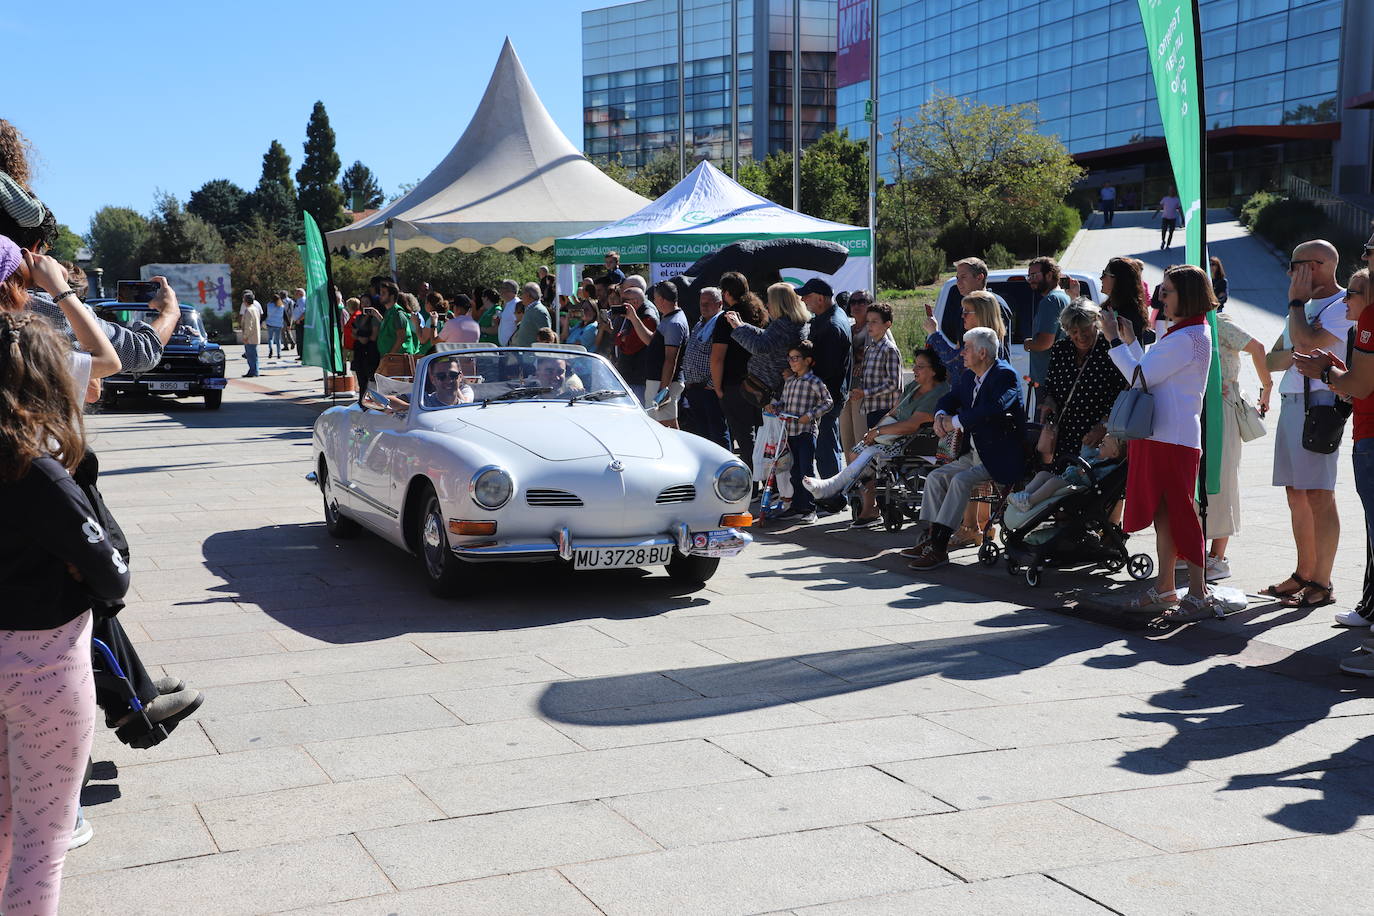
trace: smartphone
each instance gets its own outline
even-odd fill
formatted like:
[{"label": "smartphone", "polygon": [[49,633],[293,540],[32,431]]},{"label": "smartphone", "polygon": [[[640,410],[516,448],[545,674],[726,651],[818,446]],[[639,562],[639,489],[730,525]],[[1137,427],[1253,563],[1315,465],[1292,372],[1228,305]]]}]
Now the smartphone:
[{"label": "smartphone", "polygon": [[933,307],[929,302],[924,305],[924,310],[927,317],[933,318],[934,314]]},{"label": "smartphone", "polygon": [[1071,280],[1067,277],[1061,277],[1059,281],[1059,287],[1063,290],[1068,291],[1071,287]]},{"label": "smartphone", "polygon": [[146,303],[151,302],[161,287],[156,281],[146,280],[118,280],[117,285],[117,301],[121,303]]},{"label": "smartphone", "polygon": [[653,406],[661,406],[666,403],[670,396],[670,389],[664,388],[658,391],[653,401]]}]

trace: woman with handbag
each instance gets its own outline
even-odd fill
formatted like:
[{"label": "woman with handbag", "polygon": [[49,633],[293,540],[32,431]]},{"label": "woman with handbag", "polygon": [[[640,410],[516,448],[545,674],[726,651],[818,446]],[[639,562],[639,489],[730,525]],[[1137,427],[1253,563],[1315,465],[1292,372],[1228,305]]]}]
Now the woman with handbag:
[{"label": "woman with handbag", "polygon": [[1037,450],[1057,475],[1086,447],[1096,447],[1106,434],[1105,421],[1118,394],[1128,386],[1125,378],[1112,360],[1108,343],[1099,326],[1104,312],[1087,298],[1078,298],[1062,309],[1058,320],[1067,335],[1052,344],[1040,411],[1042,427]]},{"label": "woman with handbag", "polygon": [[723,316],[731,329],[731,338],[751,353],[746,367],[747,375],[742,387],[742,393],[748,401],[761,408],[766,407],[780,395],[788,368],[788,354],[800,339],[810,316],[793,287],[784,281],[768,287],[767,298],[768,324],[762,328],[746,324],[736,311],[725,312]]},{"label": "woman with handbag", "polygon": [[[1219,492],[1209,496],[1205,532],[1212,545],[1206,559],[1206,581],[1218,581],[1231,576],[1225,553],[1229,539],[1239,532],[1240,496],[1238,473],[1243,444],[1265,434],[1262,418],[1268,412],[1273,385],[1263,344],[1252,337],[1219,308],[1217,316],[1218,333],[1216,341],[1221,369],[1223,443]],[[1239,386],[1240,355],[1243,351],[1251,357],[1261,384],[1258,408],[1246,399]]]},{"label": "woman with handbag", "polygon": [[70,371],[71,346],[35,312],[0,312],[0,498],[15,521],[0,534],[0,745],[4,783],[0,793],[0,879],[4,886],[0,907],[9,914],[56,914],[58,907],[62,867],[77,817],[79,793],[93,738],[95,711],[91,654],[92,605],[96,600],[117,601],[128,591],[129,569],[94,517],[91,506],[71,476],[85,452],[80,389]]},{"label": "woman with handbag", "polygon": [[[750,351],[732,337],[734,329],[726,320],[717,320],[712,335],[711,362],[711,382],[721,403],[729,435],[737,445],[741,459],[754,471],[755,431],[762,423],[760,407],[745,398],[742,388],[747,377]],[[746,276],[737,272],[727,272],[718,281],[723,303],[722,310],[737,313],[747,325],[762,329],[768,324],[768,313],[761,299],[750,290]]]},{"label": "woman with handbag", "polygon": [[[1194,500],[1202,446],[1201,414],[1213,347],[1205,315],[1217,306],[1206,272],[1194,265],[1178,265],[1167,270],[1160,286],[1161,300],[1171,326],[1148,353],[1141,348],[1130,321],[1109,311],[1103,314],[1112,338],[1110,355],[1117,368],[1132,380],[1132,390],[1121,393],[1135,402],[1152,399],[1152,421],[1130,430],[1108,430],[1130,439],[1124,529],[1130,533],[1153,525],[1156,533],[1158,561],[1156,583],[1128,604],[1132,610],[1163,612],[1166,619],[1188,621],[1220,613],[1220,606],[1204,581],[1205,543]],[[1180,601],[1175,586],[1175,560],[1180,556],[1188,563],[1188,593]]]}]

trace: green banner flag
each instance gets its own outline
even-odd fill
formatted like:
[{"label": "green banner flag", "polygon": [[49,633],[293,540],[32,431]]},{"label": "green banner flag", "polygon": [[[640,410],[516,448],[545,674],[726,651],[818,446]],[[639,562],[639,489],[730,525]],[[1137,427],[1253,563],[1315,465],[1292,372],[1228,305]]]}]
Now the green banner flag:
[{"label": "green banner flag", "polygon": [[[1164,132],[1184,221],[1187,262],[1199,266],[1210,275],[1206,241],[1206,173],[1200,24],[1196,0],[1138,0],[1149,52]],[[1222,409],[1219,354],[1215,344],[1204,402],[1204,476],[1206,494],[1219,493],[1223,442]],[[1216,313],[1207,314],[1213,341],[1217,339]]]},{"label": "green banner flag", "polygon": [[316,366],[336,373],[343,372],[342,349],[336,311],[330,299],[323,238],[311,213],[305,212],[303,216],[306,242],[300,248],[307,295],[307,308],[304,321],[303,340],[299,342],[302,365]]}]

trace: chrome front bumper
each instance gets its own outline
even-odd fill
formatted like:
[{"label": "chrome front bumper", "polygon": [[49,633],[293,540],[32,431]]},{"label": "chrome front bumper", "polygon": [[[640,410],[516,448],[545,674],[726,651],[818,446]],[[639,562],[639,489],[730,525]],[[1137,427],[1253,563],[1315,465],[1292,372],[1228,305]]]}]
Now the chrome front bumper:
[{"label": "chrome front bumper", "polygon": [[[580,538],[574,539],[567,528],[560,529],[554,537],[546,539],[535,538],[504,542],[483,542],[469,546],[455,544],[451,549],[455,555],[467,561],[545,561],[557,559],[571,561],[575,549],[600,548],[621,549],[674,546],[684,555],[732,557],[752,543],[752,536],[746,531],[730,528],[692,533],[685,524],[678,524],[671,534],[650,535],[640,538]],[[712,536],[727,534],[727,538],[712,540]]]}]

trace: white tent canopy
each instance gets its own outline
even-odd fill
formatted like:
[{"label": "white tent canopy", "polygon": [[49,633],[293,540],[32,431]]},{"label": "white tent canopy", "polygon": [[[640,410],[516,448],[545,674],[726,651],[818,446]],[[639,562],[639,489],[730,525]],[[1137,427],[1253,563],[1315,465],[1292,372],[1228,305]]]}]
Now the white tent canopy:
[{"label": "white tent canopy", "polygon": [[396,251],[417,248],[433,252],[449,248],[472,252],[488,246],[505,252],[521,246],[538,249],[550,247],[556,238],[590,229],[638,210],[650,202],[614,181],[584,157],[555,124],[533,88],[510,41],[506,40],[484,95],[468,127],[444,160],[407,195],[355,224],[327,233],[328,245],[364,251],[387,245],[387,223],[391,223]]},{"label": "white tent canopy", "polygon": [[[846,246],[851,255],[831,283],[837,289],[868,287],[871,243],[869,230],[816,218],[787,208],[744,188],[705,160],[663,196],[633,214],[603,226],[556,241],[554,254],[560,266],[600,262],[607,251],[618,251],[622,263],[650,263],[655,281],[679,274],[699,258],[734,242],[780,238],[803,238],[833,241]],[[818,274],[807,271],[788,272],[788,279],[800,281]]]}]

